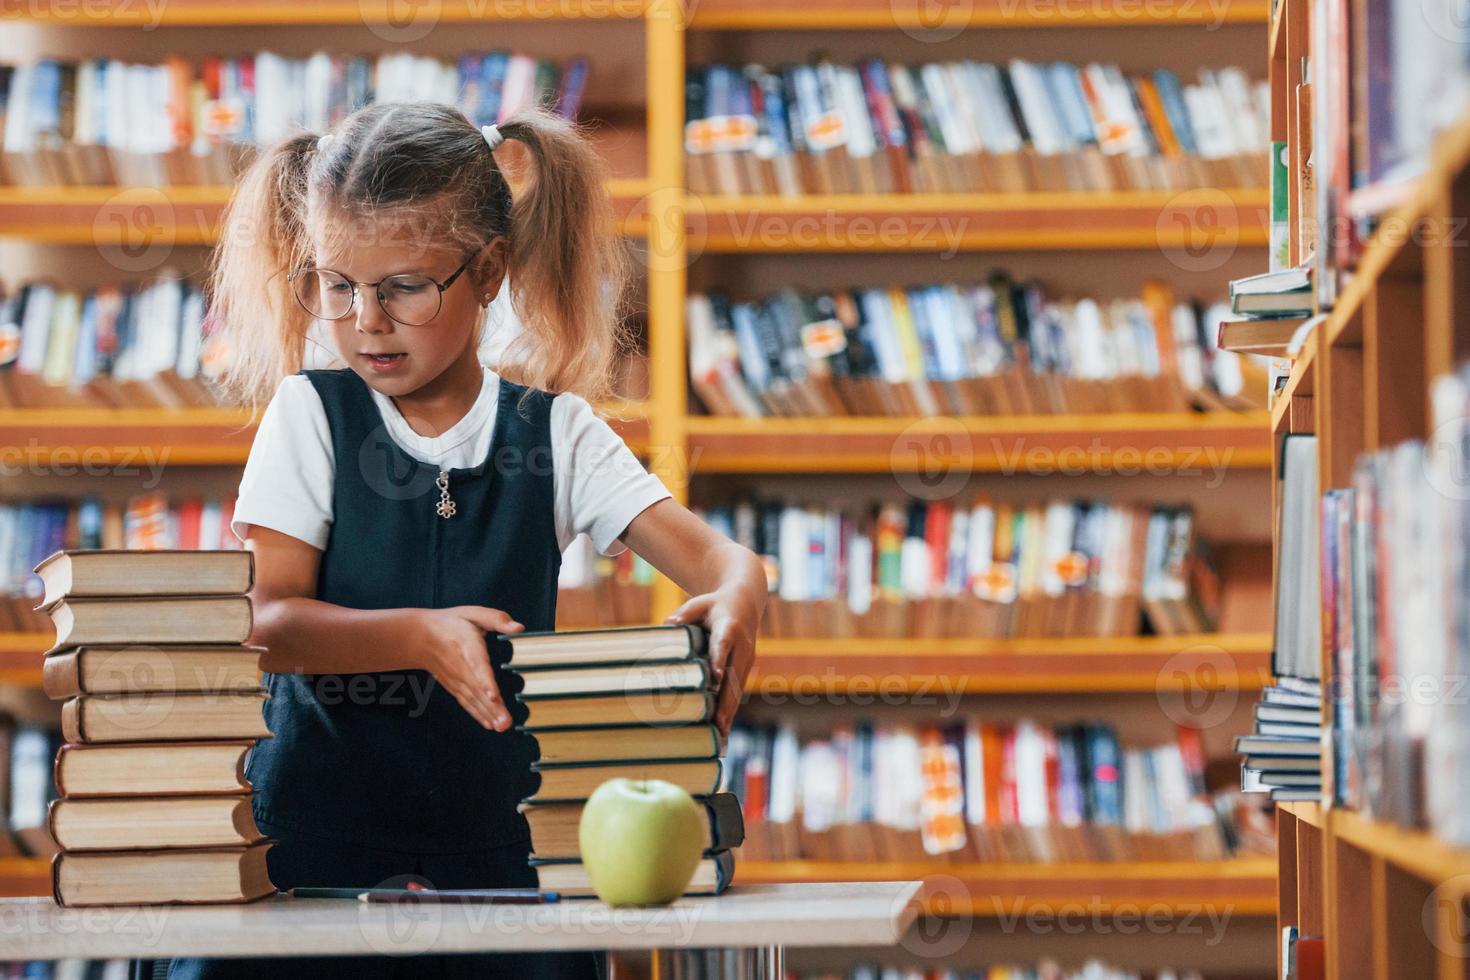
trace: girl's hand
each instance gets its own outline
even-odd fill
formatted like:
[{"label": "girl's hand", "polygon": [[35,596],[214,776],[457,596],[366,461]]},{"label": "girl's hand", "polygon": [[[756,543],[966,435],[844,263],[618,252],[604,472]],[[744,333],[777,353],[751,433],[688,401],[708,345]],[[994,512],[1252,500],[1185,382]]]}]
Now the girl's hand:
[{"label": "girl's hand", "polygon": [[485,636],[486,632],[514,633],[525,628],[503,611],[482,606],[460,606],[443,609],[419,609],[427,669],[482,726],[498,731],[507,731],[513,722],[493,676]]},{"label": "girl's hand", "polygon": [[722,734],[727,734],[741,702],[745,681],[753,663],[755,652],[755,638],[766,598],[765,591],[755,594],[750,589],[734,586],[692,597],[666,619],[665,623],[677,625],[700,623],[709,631],[709,652],[718,698],[715,722]]}]

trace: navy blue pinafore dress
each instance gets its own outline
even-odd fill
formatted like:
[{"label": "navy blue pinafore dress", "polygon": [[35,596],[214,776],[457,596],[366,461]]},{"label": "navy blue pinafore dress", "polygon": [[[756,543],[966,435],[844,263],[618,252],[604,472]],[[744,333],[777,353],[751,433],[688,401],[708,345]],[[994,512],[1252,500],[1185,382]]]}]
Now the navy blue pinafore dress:
[{"label": "navy blue pinafore dress", "polygon": [[[536,873],[528,867],[529,829],[515,806],[535,789],[529,738],[483,729],[426,670],[327,675],[265,674],[271,697],[264,711],[273,736],[257,744],[247,764],[259,829],[277,842],[268,854],[269,876],[280,890],[304,886],[372,887],[413,876],[437,888],[535,887]],[[391,439],[365,381],[345,370],[304,372],[325,405],[336,463],[332,527],[320,565],[317,599],[355,609],[483,605],[503,610],[530,630],[554,629],[560,553],[555,530],[549,396],[500,380],[490,452],[476,468],[447,470],[453,517],[440,516],[439,468],[415,460]],[[173,960],[169,978],[294,977],[328,978],[447,977],[594,978],[601,970],[596,953],[548,955],[398,955],[296,959]],[[494,674],[515,722],[524,721],[525,709],[512,698],[519,682],[502,668],[509,652],[487,636]]]}]

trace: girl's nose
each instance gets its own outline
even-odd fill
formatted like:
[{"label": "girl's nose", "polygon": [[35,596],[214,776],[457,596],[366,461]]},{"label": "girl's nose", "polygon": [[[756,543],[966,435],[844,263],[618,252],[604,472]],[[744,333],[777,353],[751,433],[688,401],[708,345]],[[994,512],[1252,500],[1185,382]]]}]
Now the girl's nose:
[{"label": "girl's nose", "polygon": [[376,289],[357,287],[356,317],[356,330],[366,334],[378,334],[392,330],[392,321],[386,315],[378,299]]}]

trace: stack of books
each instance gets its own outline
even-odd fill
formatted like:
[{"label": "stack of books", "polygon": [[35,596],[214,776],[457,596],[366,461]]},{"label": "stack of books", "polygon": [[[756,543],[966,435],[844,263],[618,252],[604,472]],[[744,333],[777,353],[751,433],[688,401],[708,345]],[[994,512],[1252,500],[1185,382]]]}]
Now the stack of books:
[{"label": "stack of books", "polygon": [[740,798],[748,832],[740,857],[744,860],[1071,862],[1154,860],[1213,860],[1262,845],[1237,827],[1234,790],[1214,791],[1206,781],[1206,757],[1200,731],[1180,726],[1173,741],[1148,746],[1126,745],[1111,725],[1093,721],[1053,725],[1033,721],[972,717],[949,725],[860,722],[836,726],[825,737],[802,737],[792,722],[731,730],[726,770],[727,787]]},{"label": "stack of books", "polygon": [[136,64],[101,57],[76,61],[46,58],[14,66],[0,64],[0,181],[23,186],[94,185],[223,185],[231,182],[255,146],[267,146],[299,129],[324,131],[356,109],[375,102],[432,101],[458,106],[477,125],[493,124],[526,107],[540,104],[569,119],[577,119],[586,89],[589,65],[585,58],[571,59],[566,65],[506,51],[465,54],[453,62],[397,50],[375,57],[317,53],[301,59],[268,52],[232,57],[207,57],[198,65],[177,54],[158,64]]},{"label": "stack of books", "polygon": [[[1324,594],[1324,569],[1335,568],[1335,561],[1324,562],[1323,546],[1336,545],[1338,522],[1331,496],[1318,498],[1317,440],[1314,435],[1292,434],[1284,439],[1279,493],[1280,517],[1277,538],[1276,608],[1272,671],[1277,683],[1266,688],[1256,709],[1254,734],[1237,737],[1235,750],[1244,756],[1241,788],[1247,792],[1269,792],[1273,801],[1317,800],[1323,797],[1322,744],[1321,624],[1324,608],[1336,609],[1337,593]],[[1331,514],[1331,534],[1323,509]]]},{"label": "stack of books", "polygon": [[53,896],[61,905],[219,903],[255,900],[274,892],[266,870],[267,841],[255,824],[244,762],[257,739],[270,736],[261,712],[266,696],[257,667],[262,648],[243,645],[251,633],[252,554],[244,551],[94,551],[56,552],[35,569],[45,585],[43,606],[56,625],[56,643],[43,662],[43,687],[50,699],[63,701],[61,717],[64,742],[55,759],[55,779],[59,797],[49,806],[49,830],[61,850],[52,863]]},{"label": "stack of books", "polygon": [[1188,507],[1144,506],[1092,500],[1013,501],[980,495],[970,502],[932,501],[883,502],[861,511],[772,500],[746,500],[696,511],[705,521],[762,557],[772,594],[761,628],[767,635],[785,637],[949,637],[1134,636],[1146,625],[1157,635],[1212,633],[1220,617],[1221,584],[1212,550],[1195,532],[1194,514]]},{"label": "stack of books", "polygon": [[1178,302],[1167,285],[1150,281],[1137,297],[1063,299],[1035,281],[1018,281],[999,270],[980,284],[941,283],[903,288],[865,287],[814,294],[790,289],[753,301],[733,301],[722,293],[692,294],[687,302],[691,387],[708,413],[721,416],[912,415],[1022,415],[1109,412],[1168,412],[1264,408],[1266,393],[1264,362],[1216,347],[1217,323],[1230,318],[1229,306]]},{"label": "stack of books", "polygon": [[501,635],[513,650],[507,667],[522,685],[515,695],[526,717],[517,727],[536,741],[533,768],[540,786],[520,807],[531,829],[533,863],[542,888],[576,896],[592,895],[592,884],[582,865],[577,840],[582,807],[595,789],[609,779],[663,780],[685,788],[706,810],[709,828],[705,853],[686,894],[719,894],[735,873],[732,851],[745,837],[737,803],[720,792],[722,740],[713,720],[717,698],[712,686],[706,632],[697,625]]},{"label": "stack of books", "polygon": [[1192,85],[1166,69],[1128,77],[1115,65],[1028,62],[1016,58],[1002,65],[971,61],[903,65],[873,57],[853,66],[825,59],[772,71],[758,65],[693,67],[686,74],[688,187],[696,193],[779,195],[1142,190],[1266,186],[1268,87],[1237,68],[1202,69]]}]

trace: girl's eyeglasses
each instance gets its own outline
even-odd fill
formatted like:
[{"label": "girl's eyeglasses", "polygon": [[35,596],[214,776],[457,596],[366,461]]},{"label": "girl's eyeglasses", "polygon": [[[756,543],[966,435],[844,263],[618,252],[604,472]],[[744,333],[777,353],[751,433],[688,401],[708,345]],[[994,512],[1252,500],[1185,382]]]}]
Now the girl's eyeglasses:
[{"label": "girl's eyeglasses", "polygon": [[395,274],[373,283],[355,282],[335,271],[319,268],[301,269],[291,273],[287,278],[299,303],[310,315],[325,320],[340,320],[353,312],[359,287],[372,287],[385,314],[397,323],[408,326],[422,325],[434,319],[442,307],[442,295],[464,271],[473,259],[472,255],[442,283],[427,276],[416,274]]}]

